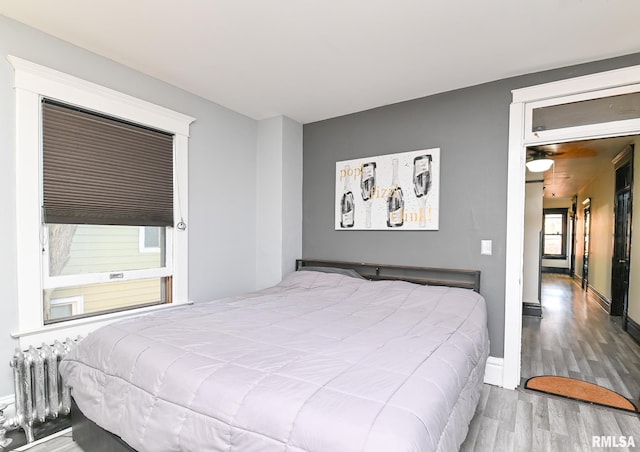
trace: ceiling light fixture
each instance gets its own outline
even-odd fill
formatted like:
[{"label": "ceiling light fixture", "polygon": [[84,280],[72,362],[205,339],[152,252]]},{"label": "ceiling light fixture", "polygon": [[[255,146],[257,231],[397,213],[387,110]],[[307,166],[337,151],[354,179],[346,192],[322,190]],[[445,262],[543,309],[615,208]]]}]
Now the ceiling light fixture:
[{"label": "ceiling light fixture", "polygon": [[534,172],[542,172],[546,171],[551,168],[554,163],[552,159],[548,158],[547,154],[543,152],[538,152],[533,155],[532,159],[525,163],[529,171]]}]

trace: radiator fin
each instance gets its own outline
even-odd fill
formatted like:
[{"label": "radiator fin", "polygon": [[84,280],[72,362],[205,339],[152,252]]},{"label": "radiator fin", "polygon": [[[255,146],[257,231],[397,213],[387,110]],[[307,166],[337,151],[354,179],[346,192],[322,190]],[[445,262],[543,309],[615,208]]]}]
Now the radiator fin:
[{"label": "radiator fin", "polygon": [[72,339],[67,338],[65,342],[55,341],[53,345],[44,344],[38,348],[31,346],[28,350],[24,351],[17,349],[10,363],[13,370],[15,393],[15,399],[16,415],[11,424],[24,429],[28,442],[34,442],[33,427],[34,422],[44,423],[49,419],[54,419],[70,412],[71,404],[70,388],[63,383],[59,373],[59,363],[76,344],[82,338]]}]

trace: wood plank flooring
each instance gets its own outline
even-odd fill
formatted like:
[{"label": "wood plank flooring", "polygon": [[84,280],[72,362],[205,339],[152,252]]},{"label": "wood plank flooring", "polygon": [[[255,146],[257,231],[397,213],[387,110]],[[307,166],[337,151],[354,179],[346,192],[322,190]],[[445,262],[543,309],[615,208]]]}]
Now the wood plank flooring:
[{"label": "wood plank flooring", "polygon": [[[640,421],[637,416],[620,411],[598,407],[565,399],[540,395],[533,392],[520,390],[512,391],[485,384],[479,406],[471,423],[469,433],[461,448],[461,452],[572,452],[613,450],[618,451],[640,450]],[[604,448],[595,446],[602,444],[602,436],[618,438],[623,435],[626,443],[632,437],[636,447]]]},{"label": "wood plank flooring", "polygon": [[[527,378],[538,375],[554,375],[574,377],[610,388],[637,403],[640,395],[640,345],[621,329],[618,318],[612,318],[568,276],[543,274],[542,295],[543,318],[523,316],[522,361],[521,374],[524,382]],[[469,434],[461,449],[466,452],[505,451],[543,451],[562,452],[567,451],[640,450],[640,419],[637,415],[519,389],[515,392],[484,384],[482,398],[471,424]],[[601,436],[625,437],[626,443],[631,436],[636,447],[596,447],[604,441]]]},{"label": "wood plank flooring", "polygon": [[542,295],[543,318],[523,317],[522,363],[521,374],[524,379],[538,375],[551,375],[573,377],[609,388],[637,403],[640,396],[640,346],[620,326],[620,318],[610,316],[567,275],[543,274]]},{"label": "wood plank flooring", "polygon": [[[613,389],[637,403],[640,395],[640,346],[622,331],[617,320],[610,317],[567,276],[543,274],[542,299],[543,318],[523,317],[522,380],[533,376],[547,374],[575,377]],[[640,450],[640,418],[636,415],[519,389],[512,391],[485,384],[479,405],[470,426],[469,433],[461,448],[461,452],[541,452],[623,451]],[[83,452],[73,442],[69,433],[31,448],[29,452]],[[635,443],[635,447],[597,447],[607,441],[617,441],[621,444],[620,437]]]},{"label": "wood plank flooring", "polygon": [[73,441],[70,429],[59,436],[55,436],[46,441],[35,443],[36,445],[31,446],[27,445],[16,449],[17,452],[21,451],[38,452],[83,452],[81,448],[76,445]]}]

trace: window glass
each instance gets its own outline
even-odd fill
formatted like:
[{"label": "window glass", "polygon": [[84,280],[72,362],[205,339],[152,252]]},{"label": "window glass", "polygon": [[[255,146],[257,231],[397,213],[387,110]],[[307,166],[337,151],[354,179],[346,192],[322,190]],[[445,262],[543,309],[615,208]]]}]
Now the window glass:
[{"label": "window glass", "polygon": [[544,213],[543,236],[543,255],[546,257],[566,257],[566,252],[565,248],[566,240],[566,225],[567,213],[566,209],[556,210],[558,209],[545,209]]},{"label": "window glass", "polygon": [[545,239],[545,243],[544,254],[547,255],[562,255],[562,240],[561,236],[546,235]]},{"label": "window glass", "polygon": [[160,237],[160,227],[144,227],[144,247],[150,249],[157,248],[161,248]]},{"label": "window glass", "polygon": [[533,109],[532,118],[532,132],[537,132],[577,126],[596,124],[640,118],[640,92],[626,94],[544,107]]},{"label": "window glass", "polygon": [[[137,307],[170,302],[170,284],[171,278],[167,277],[82,285],[44,290],[44,308],[45,324],[51,323],[62,320],[67,320],[71,317],[84,317],[101,313],[112,312]],[[83,300],[82,306],[77,306],[74,311],[71,303],[64,304],[57,304],[54,300],[62,298],[74,298],[80,296]]]},{"label": "window glass", "polygon": [[59,276],[160,268],[165,266],[165,257],[166,244],[164,228],[158,227],[144,227],[144,240],[145,248],[158,248],[160,253],[141,252],[139,227],[133,226],[51,224],[47,225],[48,233],[49,277]]},{"label": "window glass", "polygon": [[73,306],[70,304],[55,304],[57,305],[52,304],[50,308],[50,318],[60,318],[69,317],[73,315]]}]

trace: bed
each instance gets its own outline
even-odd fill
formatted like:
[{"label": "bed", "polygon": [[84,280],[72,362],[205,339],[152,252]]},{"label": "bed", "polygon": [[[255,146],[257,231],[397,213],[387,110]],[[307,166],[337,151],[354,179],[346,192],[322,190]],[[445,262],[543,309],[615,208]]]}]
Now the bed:
[{"label": "bed", "polygon": [[[458,451],[479,401],[489,347],[485,301],[479,292],[479,272],[300,259],[297,270],[272,287],[252,293],[157,312],[111,324],[87,336],[60,364],[62,379],[71,387],[75,405],[72,414],[74,440],[86,451],[223,451]],[[453,279],[440,279],[441,274],[453,275]]]}]

